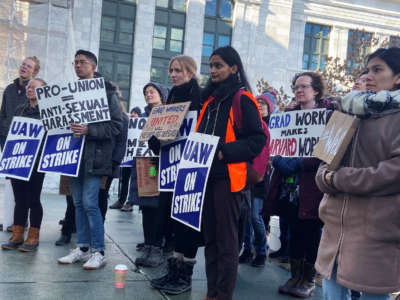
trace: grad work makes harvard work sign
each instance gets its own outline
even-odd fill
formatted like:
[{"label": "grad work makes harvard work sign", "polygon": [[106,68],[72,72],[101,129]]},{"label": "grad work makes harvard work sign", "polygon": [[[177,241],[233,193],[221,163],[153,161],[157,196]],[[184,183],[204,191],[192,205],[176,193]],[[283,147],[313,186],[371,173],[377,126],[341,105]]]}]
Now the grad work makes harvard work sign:
[{"label": "grad work makes harvard work sign", "polygon": [[270,147],[270,152],[271,156],[279,155],[285,157],[311,157],[315,146],[317,143],[327,123],[327,109],[313,109],[309,110],[300,110],[282,113],[271,114],[269,128],[271,138]]},{"label": "grad work makes harvard work sign", "polygon": [[110,116],[105,86],[104,78],[94,78],[92,79],[80,80],[72,82],[68,82],[39,87],[35,90],[38,101],[40,113],[40,117],[43,123],[44,128],[46,131],[58,128],[65,128],[71,123],[87,124],[106,121],[110,120]]}]

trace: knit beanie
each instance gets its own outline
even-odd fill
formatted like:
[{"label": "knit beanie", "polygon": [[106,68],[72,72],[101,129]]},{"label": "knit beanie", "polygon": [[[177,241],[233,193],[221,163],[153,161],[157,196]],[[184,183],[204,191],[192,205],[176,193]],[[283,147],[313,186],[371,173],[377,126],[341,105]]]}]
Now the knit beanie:
[{"label": "knit beanie", "polygon": [[275,92],[271,91],[269,91],[256,97],[257,100],[261,100],[265,102],[268,106],[269,114],[273,113],[275,108],[276,100],[276,96]]},{"label": "knit beanie", "polygon": [[143,89],[143,94],[145,94],[145,91],[148,86],[151,86],[155,88],[158,92],[161,98],[162,103],[165,104],[167,100],[169,91],[168,88],[164,87],[164,86],[157,83],[154,83],[150,82],[146,84]]}]

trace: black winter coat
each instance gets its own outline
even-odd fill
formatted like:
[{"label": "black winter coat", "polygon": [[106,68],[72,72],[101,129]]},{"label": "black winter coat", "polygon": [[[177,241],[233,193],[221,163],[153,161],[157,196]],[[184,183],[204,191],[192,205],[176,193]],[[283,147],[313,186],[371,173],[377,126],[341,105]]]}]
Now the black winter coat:
[{"label": "black winter coat", "polygon": [[190,81],[179,86],[174,86],[171,90],[168,96],[167,103],[165,104],[171,104],[184,102],[191,101],[191,104],[189,110],[194,110],[198,112],[200,111],[201,91],[197,81],[194,77]]},{"label": "black winter coat", "polygon": [[18,77],[14,82],[8,85],[4,91],[3,96],[0,113],[0,136],[6,137],[15,111],[18,106],[23,105],[29,100],[26,97],[26,86],[29,81],[25,81],[22,86],[18,84],[20,83]]},{"label": "black winter coat", "polygon": [[113,154],[117,136],[122,132],[122,112],[119,103],[118,97],[114,89],[111,89],[106,83],[106,91],[110,114],[110,121],[101,122],[88,124],[88,133],[86,136],[82,165],[86,173],[99,176],[112,176]]},{"label": "black winter coat", "polygon": [[[225,138],[229,115],[235,93],[243,86],[237,79],[237,77],[233,75],[218,85],[214,85],[215,89],[211,94],[216,98],[208,104],[198,130],[199,133],[204,133],[220,137],[218,148],[210,171],[209,180],[222,179],[229,179],[227,163],[245,162],[251,162],[262,150],[266,142],[267,138],[264,133],[257,108],[251,99],[242,94],[240,101],[242,113],[242,128],[236,131],[237,140],[229,143],[225,143]],[[219,161],[218,157],[218,151],[222,151],[224,159]],[[204,94],[203,99],[208,96]]]}]

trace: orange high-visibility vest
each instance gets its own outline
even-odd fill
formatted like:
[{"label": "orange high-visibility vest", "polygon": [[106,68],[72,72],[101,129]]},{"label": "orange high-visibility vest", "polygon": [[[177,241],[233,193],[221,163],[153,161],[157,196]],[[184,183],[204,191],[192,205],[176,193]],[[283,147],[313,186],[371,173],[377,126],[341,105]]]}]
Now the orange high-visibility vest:
[{"label": "orange high-visibility vest", "polygon": [[[231,186],[231,192],[238,192],[245,188],[247,180],[247,162],[239,162],[237,163],[227,163],[228,170]],[[233,111],[231,106],[228,120],[225,137],[225,143],[233,142],[236,141],[236,137],[233,126],[234,122],[234,116]],[[196,126],[195,131],[197,132],[199,126],[202,120],[205,111],[209,103],[214,100],[214,96],[210,96],[204,104],[199,116]],[[243,94],[249,97],[255,104],[258,110],[258,104],[256,100],[252,94],[248,91],[244,91]]]}]

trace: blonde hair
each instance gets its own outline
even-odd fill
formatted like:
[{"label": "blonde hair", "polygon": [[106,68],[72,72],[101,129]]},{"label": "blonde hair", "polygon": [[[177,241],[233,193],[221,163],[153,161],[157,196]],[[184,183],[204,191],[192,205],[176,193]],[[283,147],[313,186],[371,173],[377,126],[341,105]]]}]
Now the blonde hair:
[{"label": "blonde hair", "polygon": [[38,74],[40,69],[40,60],[35,56],[29,56],[31,57],[27,57],[24,59],[29,59],[33,61],[35,64],[34,70],[35,74]]},{"label": "blonde hair", "polygon": [[171,64],[176,60],[186,72],[191,73],[193,74],[193,78],[195,78],[199,84],[200,80],[197,74],[197,65],[195,61],[192,57],[185,55],[178,55],[173,57],[172,57],[169,63],[169,69],[171,68]]}]

